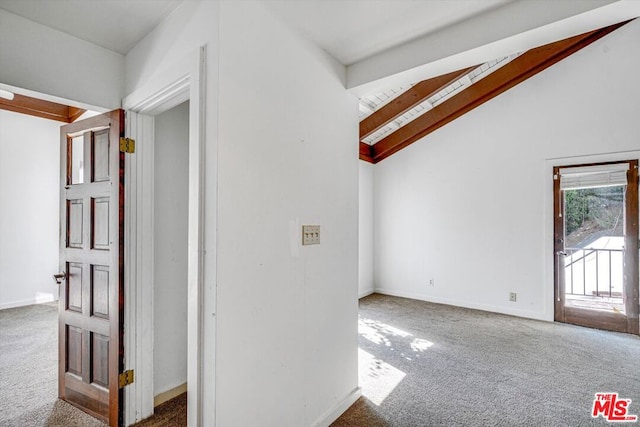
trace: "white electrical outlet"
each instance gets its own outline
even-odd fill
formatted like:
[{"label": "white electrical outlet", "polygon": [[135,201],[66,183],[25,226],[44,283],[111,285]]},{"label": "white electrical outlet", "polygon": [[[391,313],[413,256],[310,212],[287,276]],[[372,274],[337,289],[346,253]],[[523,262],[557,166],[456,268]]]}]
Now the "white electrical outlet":
[{"label": "white electrical outlet", "polygon": [[320,225],[302,225],[302,245],[313,245],[320,244]]},{"label": "white electrical outlet", "polygon": [[435,283],[435,281],[432,277],[430,280],[429,278],[428,286],[430,287],[434,287]]},{"label": "white electrical outlet", "polygon": [[517,294],[514,292],[510,292],[509,301],[514,302],[518,301],[517,300]]}]

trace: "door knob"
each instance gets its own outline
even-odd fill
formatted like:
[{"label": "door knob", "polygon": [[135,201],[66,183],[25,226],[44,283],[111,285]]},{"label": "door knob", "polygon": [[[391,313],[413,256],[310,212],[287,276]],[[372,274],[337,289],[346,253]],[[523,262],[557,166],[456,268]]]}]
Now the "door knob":
[{"label": "door knob", "polygon": [[61,272],[63,273],[54,274],[53,277],[53,278],[57,284],[61,284],[65,279],[66,281],[67,276],[65,272]]}]

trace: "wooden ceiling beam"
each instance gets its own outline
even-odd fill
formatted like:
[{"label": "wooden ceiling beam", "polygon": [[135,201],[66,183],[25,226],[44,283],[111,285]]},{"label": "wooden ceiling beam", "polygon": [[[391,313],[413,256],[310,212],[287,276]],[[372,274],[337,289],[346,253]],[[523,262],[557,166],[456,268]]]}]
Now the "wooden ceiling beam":
[{"label": "wooden ceiling beam", "polygon": [[617,29],[629,21],[621,23],[549,44],[530,50],[471,86],[407,124],[388,136],[374,144],[371,149],[371,155],[373,163],[377,163],[475,108],[567,57]]},{"label": "wooden ceiling beam", "polygon": [[360,141],[359,146],[359,159],[362,160],[366,161],[370,163],[373,163],[372,150],[372,146],[366,143]]},{"label": "wooden ceiling beam", "polygon": [[86,112],[86,109],[82,109],[74,107],[69,107],[68,116],[68,123],[76,122],[75,121]]},{"label": "wooden ceiling beam", "polygon": [[478,66],[474,66],[421,81],[361,121],[359,128],[361,141],[381,128],[439,92],[443,89],[470,72]]},{"label": "wooden ceiling beam", "polygon": [[9,100],[4,98],[0,98],[0,109],[6,110],[38,117],[68,123],[72,123],[83,114],[86,110],[78,108],[43,100],[22,95],[15,94],[13,100]]}]

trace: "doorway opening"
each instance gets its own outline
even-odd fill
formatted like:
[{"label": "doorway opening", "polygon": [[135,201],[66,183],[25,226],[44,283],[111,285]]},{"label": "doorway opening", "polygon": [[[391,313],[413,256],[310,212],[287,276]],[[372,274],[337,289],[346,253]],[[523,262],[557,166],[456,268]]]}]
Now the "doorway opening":
[{"label": "doorway opening", "polygon": [[[215,378],[215,283],[204,287],[205,235],[208,241],[207,254],[210,263],[215,260],[215,225],[204,231],[205,202],[204,198],[205,164],[204,146],[206,126],[204,73],[206,62],[206,47],[202,46],[185,60],[171,67],[157,71],[157,78],[125,97],[122,105],[127,111],[127,128],[124,134],[136,140],[136,155],[127,158],[129,186],[125,198],[130,201],[125,207],[125,216],[128,220],[129,251],[124,253],[129,267],[125,272],[126,297],[129,303],[125,308],[125,338],[126,369],[134,369],[136,381],[125,389],[125,424],[131,425],[154,414],[154,389],[156,382],[154,378],[154,312],[161,316],[154,308],[154,241],[155,237],[154,220],[156,213],[154,202],[155,177],[160,171],[155,171],[155,120],[162,114],[188,101],[188,150],[183,153],[188,157],[187,228],[187,324],[186,332],[187,376],[187,416],[189,425],[215,425],[215,404],[203,405],[202,401],[215,402],[214,386]],[[216,193],[207,198],[207,205],[216,206]],[[210,310],[211,316],[203,316],[203,310]],[[210,299],[205,298],[205,292],[212,292]],[[214,262],[208,271],[215,272]]]},{"label": "doorway opening", "polygon": [[[61,286],[53,280],[52,275],[58,272],[60,228],[59,224],[60,126],[90,117],[99,113],[86,110],[93,107],[73,107],[76,103],[0,83],[0,88],[10,95],[0,107],[0,203],[2,207],[0,215],[0,323],[3,348],[0,352],[0,369],[8,373],[0,379],[0,388],[6,391],[3,397],[4,410],[0,416],[0,424],[20,425],[53,423],[67,412],[79,412],[69,405],[58,400],[58,293]],[[93,418],[75,413],[87,425],[92,425]]]},{"label": "doorway opening", "polygon": [[609,330],[638,334],[638,160],[554,168],[555,306],[555,320],[563,322]]},{"label": "doorway opening", "polygon": [[565,262],[564,269],[566,304],[573,307],[581,307],[618,313],[625,313],[625,307],[623,297],[623,277],[624,265],[623,261],[624,241],[624,204],[626,185],[617,185],[564,190],[565,213],[563,217],[566,237],[565,246]]},{"label": "doorway opening", "polygon": [[[187,101],[155,117],[154,124],[154,230],[154,279],[153,284],[154,302],[153,306],[154,327],[153,382],[154,408],[185,393],[187,389],[187,336],[188,256],[188,192],[189,150],[189,102]],[[186,411],[183,418],[186,426]]]}]

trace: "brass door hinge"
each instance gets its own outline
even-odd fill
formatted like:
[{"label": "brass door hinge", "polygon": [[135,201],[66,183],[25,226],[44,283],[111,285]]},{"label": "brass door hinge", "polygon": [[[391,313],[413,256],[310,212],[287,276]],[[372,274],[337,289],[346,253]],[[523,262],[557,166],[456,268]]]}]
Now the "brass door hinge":
[{"label": "brass door hinge", "polygon": [[126,153],[135,153],[135,140],[128,138],[121,137],[120,140],[119,147],[120,145],[120,151]]},{"label": "brass door hinge", "polygon": [[120,376],[119,377],[119,388],[121,389],[128,385],[133,383],[134,381],[134,371],[132,370],[128,370],[118,375]]}]

